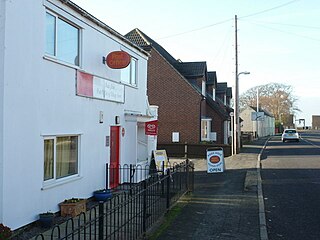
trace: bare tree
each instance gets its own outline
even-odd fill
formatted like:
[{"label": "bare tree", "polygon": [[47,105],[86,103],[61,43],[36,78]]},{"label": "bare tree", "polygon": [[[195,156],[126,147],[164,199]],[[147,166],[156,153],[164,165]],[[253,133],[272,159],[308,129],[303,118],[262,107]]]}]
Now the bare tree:
[{"label": "bare tree", "polygon": [[298,100],[293,94],[293,90],[292,86],[283,84],[275,83],[270,83],[268,84],[254,87],[248,90],[240,96],[240,109],[244,109],[248,106],[256,107],[257,101],[257,90],[259,94],[259,107],[273,114],[276,120],[280,121],[284,121],[288,118],[290,114],[294,114],[295,112],[300,111],[297,107],[296,104]]}]

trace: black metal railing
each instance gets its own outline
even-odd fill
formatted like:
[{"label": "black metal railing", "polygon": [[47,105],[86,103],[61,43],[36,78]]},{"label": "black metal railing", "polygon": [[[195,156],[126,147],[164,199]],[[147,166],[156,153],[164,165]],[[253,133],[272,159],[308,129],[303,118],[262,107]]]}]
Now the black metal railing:
[{"label": "black metal railing", "polygon": [[[121,184],[118,186],[122,191],[114,191],[113,197],[105,202],[100,202],[75,218],[71,218],[64,223],[54,227],[50,232],[40,234],[34,238],[35,240],[42,239],[57,239],[61,240],[68,239],[110,239],[114,240],[119,239],[137,239],[145,235],[148,229],[169,210],[172,205],[185,193],[193,190],[194,172],[193,165],[187,160],[162,171],[150,174],[149,168],[135,168],[136,171],[148,171],[148,175],[143,175],[146,177],[140,180],[132,178],[131,184],[125,188],[120,188]],[[121,167],[122,170],[126,169],[132,174],[133,167]],[[135,175],[130,174],[131,177]]]}]

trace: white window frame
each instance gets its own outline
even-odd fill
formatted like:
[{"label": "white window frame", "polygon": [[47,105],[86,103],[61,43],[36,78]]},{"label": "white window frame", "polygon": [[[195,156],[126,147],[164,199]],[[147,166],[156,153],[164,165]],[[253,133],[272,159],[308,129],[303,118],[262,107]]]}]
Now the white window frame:
[{"label": "white window frame", "polygon": [[[80,177],[80,158],[81,160],[80,153],[81,139],[79,134],[66,134],[64,135],[56,135],[44,136],[43,139],[43,149],[42,159],[43,168],[42,166],[43,179],[42,177],[43,183],[43,189],[49,187],[61,184],[75,179]],[[77,173],[67,176],[59,178],[56,177],[56,169],[57,165],[56,156],[56,152],[57,138],[59,138],[60,137],[77,137],[78,141],[77,152],[78,159],[77,157]],[[44,148],[44,144],[45,140],[54,140],[54,150],[53,171],[53,177],[52,179],[44,180],[44,159],[45,155]]]},{"label": "white window frame", "polygon": [[[46,52],[46,45],[45,48],[45,57],[63,64],[68,65],[79,67],[81,66],[81,48],[82,44],[81,40],[82,38],[82,34],[81,27],[80,27],[74,23],[67,19],[49,10],[46,10],[46,15],[49,14],[55,17],[55,30],[54,49],[54,53],[53,55],[49,53]],[[78,59],[77,64],[71,62],[65,61],[57,57],[58,45],[57,39],[58,41],[58,32],[57,27],[58,23],[58,19],[59,19],[65,22],[78,30]]]},{"label": "white window frame", "polygon": [[201,91],[202,91],[202,95],[205,96],[206,94],[206,84],[205,80],[202,80]]},{"label": "white window frame", "polygon": [[[137,87],[138,83],[137,82],[138,76],[137,78],[138,68],[138,59],[135,58],[131,56],[130,64],[124,69],[121,71],[129,71],[129,78],[130,79],[126,80],[122,78],[122,72],[121,75],[121,83],[129,85],[135,87]],[[135,63],[134,66],[134,70],[133,67],[133,62]]]},{"label": "white window frame", "polygon": [[[208,118],[205,118],[201,119],[201,141],[210,141],[211,124],[212,120],[213,119]],[[204,127],[206,127],[205,133],[203,133],[204,131]]]}]

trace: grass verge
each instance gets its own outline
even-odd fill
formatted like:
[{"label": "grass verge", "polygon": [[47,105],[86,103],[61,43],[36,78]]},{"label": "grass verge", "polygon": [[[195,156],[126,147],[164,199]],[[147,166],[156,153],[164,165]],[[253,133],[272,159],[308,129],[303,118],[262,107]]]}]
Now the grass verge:
[{"label": "grass verge", "polygon": [[179,202],[174,206],[173,206],[165,216],[163,221],[157,230],[156,230],[150,235],[149,235],[147,239],[150,240],[155,240],[164,233],[167,229],[172,223],[180,214],[182,211],[182,210],[186,204],[184,203],[179,203]]}]

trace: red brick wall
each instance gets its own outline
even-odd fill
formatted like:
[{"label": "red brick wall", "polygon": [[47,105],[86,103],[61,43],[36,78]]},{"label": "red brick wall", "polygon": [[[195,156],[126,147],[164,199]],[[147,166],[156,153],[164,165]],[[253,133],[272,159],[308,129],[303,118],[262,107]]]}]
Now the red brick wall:
[{"label": "red brick wall", "polygon": [[172,142],[172,132],[180,132],[180,142],[198,143],[200,139],[200,108],[201,96],[160,54],[152,48],[151,53],[148,63],[148,95],[150,104],[159,106],[158,119],[159,123],[158,138],[158,143],[168,143]]}]

